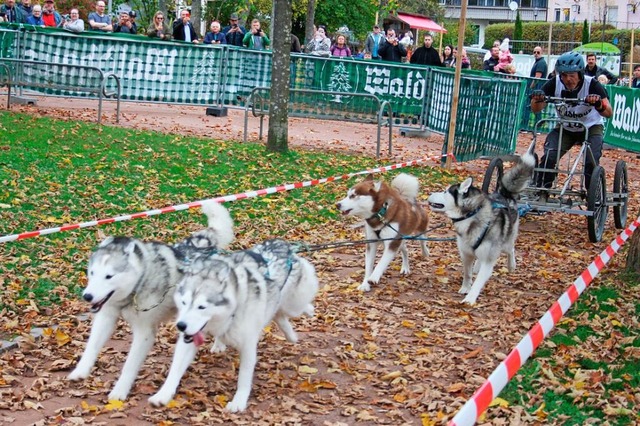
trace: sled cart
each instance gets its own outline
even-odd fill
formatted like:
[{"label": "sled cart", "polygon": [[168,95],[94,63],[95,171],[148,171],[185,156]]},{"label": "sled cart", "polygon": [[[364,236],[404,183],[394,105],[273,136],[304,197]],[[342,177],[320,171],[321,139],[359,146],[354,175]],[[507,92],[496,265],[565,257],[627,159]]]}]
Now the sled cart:
[{"label": "sled cart", "polygon": [[[627,219],[628,187],[628,175],[625,161],[620,160],[616,162],[612,192],[606,190],[606,173],[602,166],[595,166],[587,186],[585,174],[585,166],[588,155],[593,161],[593,154],[588,139],[588,129],[579,121],[556,118],[544,118],[535,125],[532,147],[535,152],[536,147],[538,131],[547,121],[553,124],[563,124],[569,123],[573,126],[583,127],[586,139],[579,145],[579,152],[575,155],[575,147],[569,150],[561,160],[559,150],[556,159],[556,168],[546,168],[538,162],[539,156],[535,153],[536,165],[528,187],[522,192],[518,202],[521,211],[544,212],[559,212],[585,216],[587,220],[588,237],[591,242],[599,242],[602,238],[609,208],[613,209],[615,228],[624,229]],[[497,190],[503,174],[503,162],[509,160],[509,156],[493,157],[485,173],[482,190],[489,193]],[[583,99],[571,99],[552,97],[545,97],[544,102],[551,103],[558,107],[586,104]],[[536,180],[537,173],[550,172],[557,174],[550,188],[537,187]],[[565,130],[562,125],[559,128],[561,141]]]}]

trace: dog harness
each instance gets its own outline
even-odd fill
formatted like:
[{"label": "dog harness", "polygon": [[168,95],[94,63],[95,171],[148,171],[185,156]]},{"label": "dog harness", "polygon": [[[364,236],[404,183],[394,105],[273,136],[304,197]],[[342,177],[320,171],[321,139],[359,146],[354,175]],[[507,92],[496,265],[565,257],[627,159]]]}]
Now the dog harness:
[{"label": "dog harness", "polygon": [[[489,230],[492,222],[488,222],[480,235],[476,241],[472,246],[473,251],[477,250],[480,245],[481,245]],[[461,217],[457,218],[450,219],[455,223],[465,220],[474,216],[481,210],[482,206],[481,206]],[[497,201],[492,201],[492,209],[508,209],[508,205]]]}]

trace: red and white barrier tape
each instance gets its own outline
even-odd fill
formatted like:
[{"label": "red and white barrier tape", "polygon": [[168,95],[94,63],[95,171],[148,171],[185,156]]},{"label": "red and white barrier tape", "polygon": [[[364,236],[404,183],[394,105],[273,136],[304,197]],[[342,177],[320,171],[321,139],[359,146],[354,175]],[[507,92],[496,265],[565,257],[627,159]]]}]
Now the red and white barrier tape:
[{"label": "red and white barrier tape", "polygon": [[555,326],[561,318],[613,256],[640,225],[640,216],[627,228],[602,252],[594,260],[573,283],[568,289],[541,318],[538,322],[499,365],[483,384],[465,404],[450,422],[448,426],[461,426],[474,425],[477,420],[507,384]]},{"label": "red and white barrier tape", "polygon": [[[383,172],[421,164],[428,161],[439,160],[447,154],[440,156],[425,157],[420,159],[348,174],[289,184],[285,184],[263,189],[214,198],[213,200],[219,203],[233,201],[281,192],[289,191],[295,189],[312,186],[365,174]],[[98,220],[33,231],[25,232],[17,234],[7,235],[0,237],[0,244],[11,241],[26,239],[59,232],[102,225],[116,222],[120,222],[190,209],[200,207],[204,200],[184,204],[176,205],[137,213]]]}]

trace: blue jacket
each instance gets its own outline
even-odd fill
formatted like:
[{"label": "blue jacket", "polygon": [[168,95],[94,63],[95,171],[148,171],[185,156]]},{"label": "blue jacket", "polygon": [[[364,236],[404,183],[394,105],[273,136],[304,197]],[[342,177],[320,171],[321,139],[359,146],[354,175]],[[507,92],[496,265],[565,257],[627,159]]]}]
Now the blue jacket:
[{"label": "blue jacket", "polygon": [[207,32],[204,39],[203,43],[206,44],[213,44],[214,41],[219,42],[219,44],[226,44],[226,38],[224,33],[219,31],[216,35],[212,32]]}]

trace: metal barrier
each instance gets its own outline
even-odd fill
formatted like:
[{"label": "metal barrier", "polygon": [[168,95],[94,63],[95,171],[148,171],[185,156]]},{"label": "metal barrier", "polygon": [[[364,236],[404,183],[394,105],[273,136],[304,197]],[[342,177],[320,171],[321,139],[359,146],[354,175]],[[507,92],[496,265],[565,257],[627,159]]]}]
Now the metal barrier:
[{"label": "metal barrier", "polygon": [[[48,90],[66,92],[70,97],[82,92],[97,95],[99,104],[98,109],[98,124],[101,124],[102,106],[103,98],[116,98],[116,122],[119,122],[121,86],[119,77],[112,73],[106,73],[96,67],[43,62],[18,59],[0,58],[0,65],[4,71],[4,75],[0,75],[0,86],[6,85],[8,88],[7,109],[11,107],[11,91],[12,87],[44,89],[45,95]],[[115,81],[115,89],[108,88],[110,78]]]},{"label": "metal barrier", "polygon": [[[290,89],[289,116],[326,120],[348,121],[352,122],[373,124],[377,124],[377,134],[376,157],[380,157],[382,126],[388,126],[388,153],[392,154],[392,142],[393,112],[390,102],[382,101],[375,95],[364,93],[351,93],[305,89]],[[260,117],[260,124],[259,139],[262,140],[263,135],[264,117],[269,115],[269,102],[270,88],[264,87],[256,87],[251,92],[245,104],[244,123],[244,141],[247,142],[249,110],[254,117]],[[354,99],[372,101],[370,102],[350,102]]]}]

